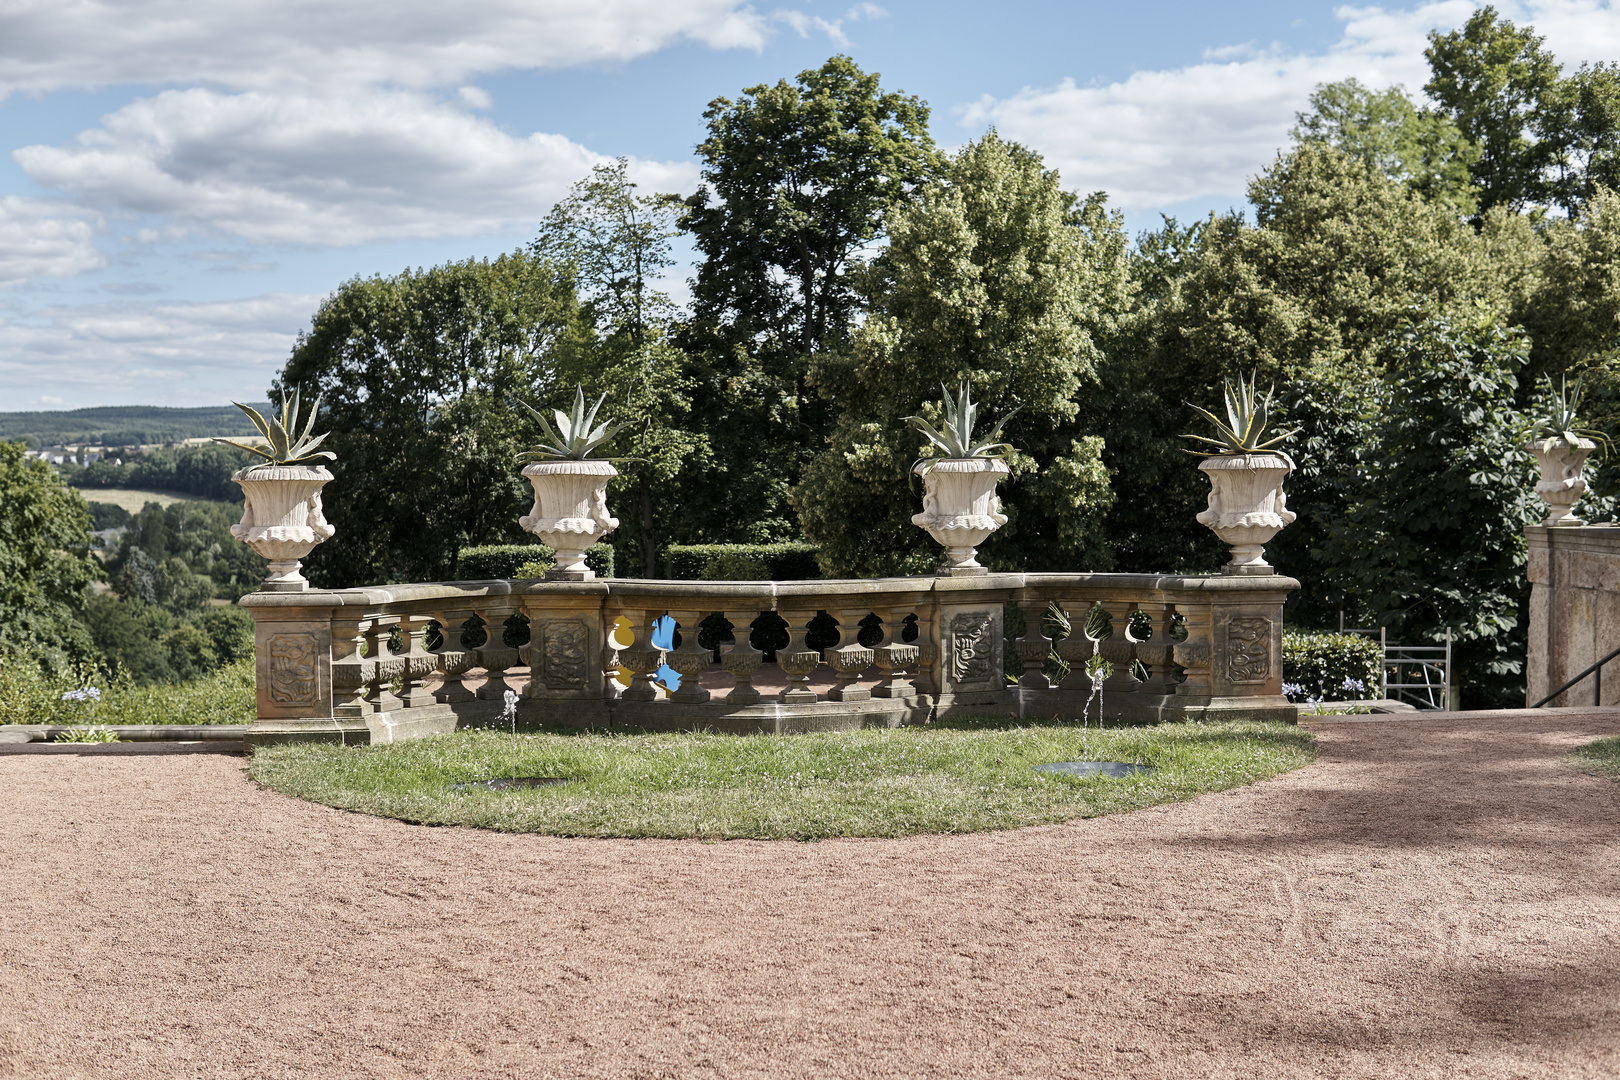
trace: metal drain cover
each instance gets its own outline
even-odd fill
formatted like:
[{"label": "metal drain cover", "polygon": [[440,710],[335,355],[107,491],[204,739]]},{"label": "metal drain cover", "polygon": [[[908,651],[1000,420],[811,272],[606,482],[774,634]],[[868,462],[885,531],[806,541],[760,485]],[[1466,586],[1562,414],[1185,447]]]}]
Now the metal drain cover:
[{"label": "metal drain cover", "polygon": [[480,789],[495,790],[516,790],[538,788],[564,784],[569,782],[569,778],[555,777],[510,777],[460,783],[452,785],[452,790],[463,791]]},{"label": "metal drain cover", "polygon": [[1103,776],[1117,778],[1154,771],[1151,766],[1131,763],[1096,761],[1078,761],[1042,764],[1034,766],[1035,771],[1051,772],[1083,777]]}]

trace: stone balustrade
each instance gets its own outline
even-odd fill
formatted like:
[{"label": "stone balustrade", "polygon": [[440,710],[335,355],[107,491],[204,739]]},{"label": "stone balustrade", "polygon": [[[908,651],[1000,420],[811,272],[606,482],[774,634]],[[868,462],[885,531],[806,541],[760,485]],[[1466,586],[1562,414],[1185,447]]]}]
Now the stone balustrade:
[{"label": "stone balustrade", "polygon": [[[254,593],[240,601],[256,619],[257,721],[248,733],[249,744],[308,739],[380,743],[495,721],[508,688],[520,694],[519,723],[783,733],[925,723],[937,718],[973,715],[1076,718],[1099,707],[1091,670],[1098,670],[1102,716],[1138,722],[1238,718],[1293,721],[1298,713],[1281,693],[1282,603],[1298,583],[1282,576],[991,573],[978,576],[780,582],[491,580],[320,591]],[[668,650],[653,647],[653,625],[665,615],[675,620],[678,640]],[[1066,613],[1071,633],[1049,637],[1051,604]],[[668,692],[656,675],[664,664],[681,674],[678,690]],[[1023,633],[1009,639],[1006,621],[1016,610]],[[633,630],[633,642],[614,632],[622,620]]]}]

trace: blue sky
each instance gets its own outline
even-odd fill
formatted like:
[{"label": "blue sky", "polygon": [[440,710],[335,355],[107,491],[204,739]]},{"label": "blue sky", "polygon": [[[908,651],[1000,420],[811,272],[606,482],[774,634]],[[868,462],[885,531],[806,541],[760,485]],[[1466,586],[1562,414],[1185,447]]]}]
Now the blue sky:
[{"label": "blue sky", "polygon": [[[1041,152],[1075,191],[1107,190],[1133,233],[1169,213],[1185,218],[1243,203],[1244,182],[1271,161],[1314,84],[1353,75],[1373,85],[1422,86],[1424,33],[1461,24],[1476,6],[1467,0],[1380,7],[1301,2],[1207,3],[741,3],[727,0],[228,0],[6,0],[0,17],[0,410],[128,404],[199,405],[260,396],[322,297],[347,278],[508,251],[526,241],[551,204],[597,160],[625,154],[644,188],[689,192],[699,175],[692,155],[710,99],[798,73],[840,51],[932,104],[934,138],[954,147],[992,126]],[[1534,24],[1564,63],[1620,58],[1620,11],[1603,0],[1517,0],[1496,5],[1509,18]]]}]

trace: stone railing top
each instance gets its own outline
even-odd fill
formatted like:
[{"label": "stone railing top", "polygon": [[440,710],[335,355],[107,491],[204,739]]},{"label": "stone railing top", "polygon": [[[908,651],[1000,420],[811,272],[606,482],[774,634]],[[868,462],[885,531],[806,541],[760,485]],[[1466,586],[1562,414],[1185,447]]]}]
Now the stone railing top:
[{"label": "stone railing top", "polygon": [[477,601],[538,596],[635,600],[677,597],[703,603],[743,600],[763,602],[762,608],[776,608],[778,601],[823,600],[831,596],[866,599],[959,593],[1064,590],[1115,590],[1139,595],[1144,592],[1174,592],[1274,594],[1298,590],[1299,581],[1280,575],[1247,576],[1086,573],[993,573],[966,577],[907,577],[860,579],[817,579],[802,581],[701,581],[658,579],[599,579],[588,581],[548,581],[541,579],[505,579],[393,585],[336,590],[248,594],[239,601],[244,607],[286,607],[375,608],[398,603]]}]

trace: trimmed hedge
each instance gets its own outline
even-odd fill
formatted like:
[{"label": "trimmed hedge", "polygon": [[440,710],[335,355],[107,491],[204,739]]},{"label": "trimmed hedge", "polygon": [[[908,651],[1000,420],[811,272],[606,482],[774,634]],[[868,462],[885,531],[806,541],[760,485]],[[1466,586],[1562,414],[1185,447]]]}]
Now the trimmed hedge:
[{"label": "trimmed hedge", "polygon": [[1285,630],[1283,637],[1283,669],[1284,691],[1293,701],[1321,700],[1326,701],[1362,700],[1375,698],[1379,691],[1382,653],[1378,642],[1363,635],[1331,632],[1319,633]]},{"label": "trimmed hedge", "polygon": [[668,578],[679,580],[809,580],[822,577],[815,557],[819,549],[816,545],[802,542],[782,542],[769,544],[732,544],[672,545],[665,550]]},{"label": "trimmed hedge", "polygon": [[[540,576],[555,564],[555,552],[549,546],[538,543],[525,544],[487,545],[460,549],[458,560],[459,572],[462,580],[477,580]],[[614,578],[614,553],[610,546],[599,542],[585,552],[585,564],[601,578]]]}]

